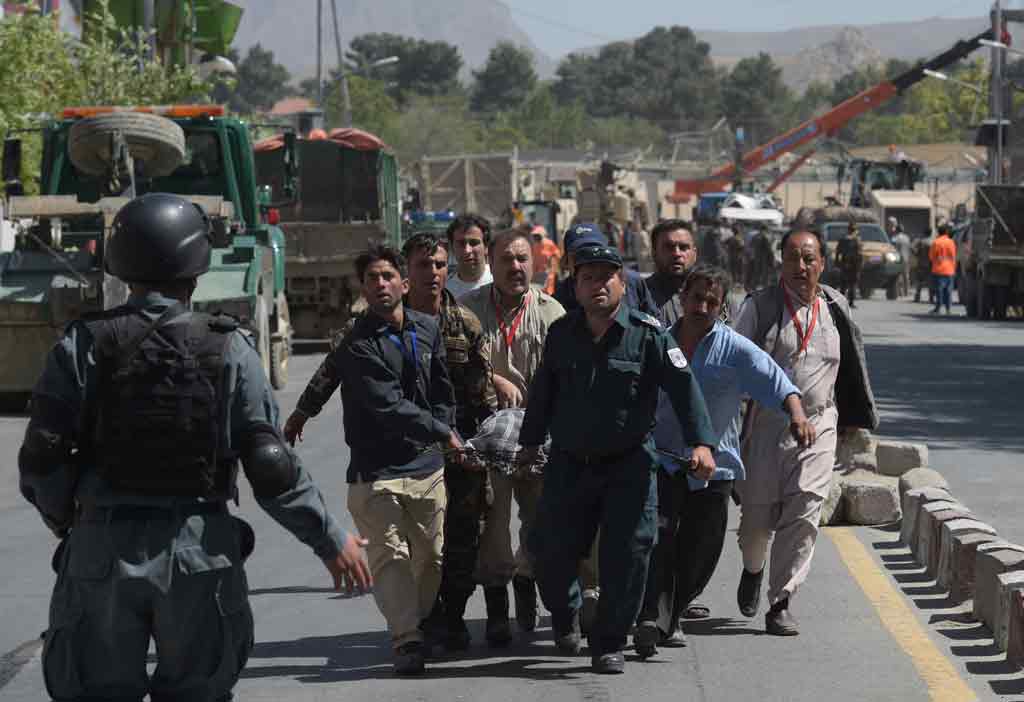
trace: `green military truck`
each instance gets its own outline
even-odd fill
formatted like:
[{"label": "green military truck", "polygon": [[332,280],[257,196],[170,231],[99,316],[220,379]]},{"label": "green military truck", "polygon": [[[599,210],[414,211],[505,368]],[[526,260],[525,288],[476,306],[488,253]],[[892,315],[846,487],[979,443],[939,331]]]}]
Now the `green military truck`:
[{"label": "green military truck", "polygon": [[[193,301],[196,309],[234,314],[253,334],[264,366],[275,388],[282,388],[287,380],[291,330],[284,288],[284,234],[267,220],[268,203],[261,203],[256,182],[252,143],[247,125],[214,105],[186,105],[157,108],[73,108],[40,126],[43,148],[39,196],[20,195],[21,145],[17,137],[5,140],[3,169],[8,215],[18,228],[14,250],[0,254],[0,401],[6,409],[22,409],[41,370],[46,354],[67,323],[83,314],[111,308],[125,301],[128,292],[121,282],[103,272],[103,249],[114,215],[131,197],[148,192],[173,192],[190,198],[204,209],[213,223],[215,244],[210,272],[201,277]],[[286,151],[294,152],[294,140],[288,140]]]},{"label": "green military truck", "polygon": [[[399,247],[402,237],[402,228],[396,158],[377,137],[360,129],[334,129],[324,138],[301,138],[297,140],[297,180],[294,202],[274,212],[286,239],[286,275],[285,286],[292,327],[297,339],[319,341],[331,338],[346,325],[360,299],[360,285],[355,274],[355,258],[372,242],[384,242]],[[256,160],[259,183],[275,198],[283,197],[288,171],[288,158],[281,135],[257,143]]]}]

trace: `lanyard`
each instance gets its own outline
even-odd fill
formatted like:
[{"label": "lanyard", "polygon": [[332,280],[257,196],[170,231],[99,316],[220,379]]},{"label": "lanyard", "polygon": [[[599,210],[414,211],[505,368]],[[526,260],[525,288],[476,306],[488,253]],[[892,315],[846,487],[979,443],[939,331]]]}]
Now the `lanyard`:
[{"label": "lanyard", "polygon": [[800,345],[797,356],[805,352],[808,346],[818,318],[820,303],[820,299],[816,296],[806,334],[804,332],[789,294],[785,287],[780,284],[783,289],[783,294],[786,306],[788,311],[791,316]]},{"label": "lanyard", "polygon": [[387,337],[396,347],[401,352],[404,361],[411,362],[418,376],[418,364],[417,341],[416,331],[413,327],[410,331],[412,353],[410,358],[408,350],[404,344],[401,334],[388,333]]},{"label": "lanyard", "polygon": [[507,327],[504,320],[504,311],[493,288],[492,289],[492,301],[495,308],[499,328],[506,342],[506,346],[510,351],[518,329],[525,314],[526,308],[529,303],[529,291],[525,296],[522,304],[512,323],[511,327]]}]

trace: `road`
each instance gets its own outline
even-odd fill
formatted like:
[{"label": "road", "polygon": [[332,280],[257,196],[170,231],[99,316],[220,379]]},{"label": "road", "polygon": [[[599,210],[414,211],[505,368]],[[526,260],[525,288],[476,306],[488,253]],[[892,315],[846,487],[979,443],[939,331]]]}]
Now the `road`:
[{"label": "road", "polygon": [[[248,566],[258,642],[236,691],[242,700],[348,700],[499,701],[729,700],[1001,700],[1024,698],[1024,676],[1006,666],[987,632],[949,604],[903,549],[891,529],[824,529],[809,582],[793,601],[793,610],[803,626],[799,638],[776,638],[763,635],[763,615],[748,621],[738,615],[734,593],[741,565],[731,534],[719,569],[702,600],[711,606],[711,619],[688,624],[689,647],[665,652],[646,663],[629,662],[625,676],[607,677],[589,673],[589,659],[555,656],[546,617],[536,635],[497,652],[483,646],[483,600],[479,592],[469,606],[474,643],[467,655],[435,661],[424,680],[392,679],[383,620],[369,596],[349,598],[328,591],[329,578],[316,559],[259,511],[244,487],[240,513],[255,525],[258,547]],[[1018,361],[1024,342],[1024,323],[979,323],[960,318],[929,318],[926,305],[874,300],[862,303],[856,313],[865,331],[870,366],[884,421],[879,434],[928,442],[933,465],[945,474],[960,498],[1012,540],[1024,543],[1024,516],[1014,506],[1024,484],[1016,459],[1024,441],[1017,402],[1024,397],[1024,375]],[[43,699],[37,638],[46,625],[52,537],[17,492],[16,455],[26,421],[24,417],[0,417],[0,672],[0,701]],[[299,453],[320,484],[336,515],[346,524],[344,470],[348,454],[340,430],[340,402],[309,425]],[[294,357],[291,384],[277,399],[288,413],[321,356]]]}]

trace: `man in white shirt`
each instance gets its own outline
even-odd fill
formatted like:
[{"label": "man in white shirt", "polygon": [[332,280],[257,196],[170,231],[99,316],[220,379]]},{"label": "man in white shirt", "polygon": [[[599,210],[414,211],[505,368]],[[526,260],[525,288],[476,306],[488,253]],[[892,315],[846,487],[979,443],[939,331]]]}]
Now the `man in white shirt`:
[{"label": "man in white shirt", "polygon": [[472,214],[464,214],[452,221],[447,230],[447,235],[451,250],[456,260],[456,270],[448,279],[446,286],[457,300],[468,293],[492,282],[493,278],[488,263],[488,249],[491,232],[491,224],[485,218]]}]

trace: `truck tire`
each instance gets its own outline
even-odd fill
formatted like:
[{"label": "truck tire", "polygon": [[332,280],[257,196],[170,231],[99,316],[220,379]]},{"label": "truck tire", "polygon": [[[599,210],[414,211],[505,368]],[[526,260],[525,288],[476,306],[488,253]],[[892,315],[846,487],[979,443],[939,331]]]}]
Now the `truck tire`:
[{"label": "truck tire", "polygon": [[898,299],[899,295],[899,279],[897,278],[888,285],[886,289],[886,300],[894,300]]},{"label": "truck tire", "polygon": [[279,390],[284,389],[288,381],[288,365],[291,348],[291,333],[290,316],[286,298],[283,293],[279,293],[276,300],[275,311],[276,320],[275,331],[272,335],[270,345],[270,379],[273,388]]},{"label": "truck tire", "polygon": [[288,364],[290,353],[286,339],[280,339],[271,341],[270,348],[270,378],[272,387],[276,390],[281,390],[286,387],[288,380]]},{"label": "truck tire", "polygon": [[117,131],[122,133],[133,157],[144,163],[143,172],[146,177],[158,177],[170,175],[185,159],[185,136],[182,128],[170,120],[155,114],[128,112],[113,112],[82,119],[71,126],[68,139],[68,152],[75,169],[92,176],[102,176],[108,173],[112,157],[110,143],[111,134]]},{"label": "truck tire", "polygon": [[259,293],[256,305],[254,317],[252,324],[257,337],[257,347],[262,365],[266,375],[271,381],[271,356],[270,329],[268,307],[262,293]]}]

